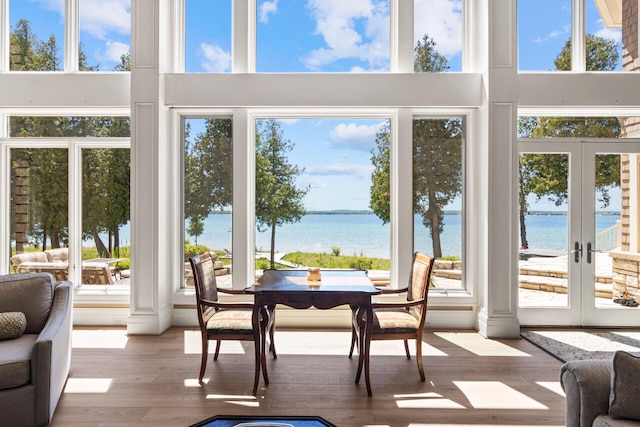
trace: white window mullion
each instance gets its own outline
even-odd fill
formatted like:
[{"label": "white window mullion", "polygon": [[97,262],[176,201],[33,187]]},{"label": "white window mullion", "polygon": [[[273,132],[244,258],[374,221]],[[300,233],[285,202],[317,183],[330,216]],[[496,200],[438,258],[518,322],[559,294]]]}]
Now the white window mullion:
[{"label": "white window mullion", "polygon": [[79,143],[70,143],[68,150],[68,173],[69,185],[68,200],[69,204],[68,211],[68,220],[69,234],[68,232],[69,246],[68,264],[69,270],[69,279],[76,285],[82,283],[81,273],[82,253],[82,153],[82,149]]},{"label": "white window mullion", "polygon": [[10,65],[10,38],[9,31],[10,33],[9,16],[9,7],[8,0],[0,0],[0,15],[2,19],[0,26],[3,29],[0,33],[0,58],[2,58],[0,64],[0,73],[5,72],[10,70],[9,63]]},{"label": "white window mullion", "polygon": [[65,72],[78,72],[79,70],[79,0],[65,0],[65,18],[64,63],[63,68]]},{"label": "white window mullion", "polygon": [[413,1],[391,0],[390,21],[390,69],[391,73],[413,73],[413,59],[414,32]]},{"label": "white window mullion", "polygon": [[256,65],[256,0],[233,0],[232,13],[232,73],[255,73]]},{"label": "white window mullion", "polygon": [[572,5],[572,33],[571,70],[575,72],[586,72],[586,40],[585,36],[586,30],[586,15],[585,0],[573,0]]}]

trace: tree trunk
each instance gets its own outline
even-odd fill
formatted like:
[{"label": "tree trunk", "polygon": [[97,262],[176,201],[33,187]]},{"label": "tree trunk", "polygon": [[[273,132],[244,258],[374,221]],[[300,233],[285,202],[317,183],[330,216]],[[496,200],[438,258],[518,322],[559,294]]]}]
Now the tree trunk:
[{"label": "tree trunk", "polygon": [[271,237],[270,258],[270,268],[273,269],[275,268],[275,240],[276,226],[276,222],[274,221],[271,226]]},{"label": "tree trunk", "polygon": [[105,258],[109,257],[109,253],[108,250],[102,241],[99,235],[95,229],[93,231],[92,229],[92,234],[99,257],[105,257]]},{"label": "tree trunk", "polygon": [[432,219],[431,223],[432,225],[431,232],[432,242],[433,248],[434,258],[442,258],[442,253],[440,235],[440,219],[437,211],[432,213]]},{"label": "tree trunk", "polygon": [[521,249],[527,249],[529,248],[527,236],[525,219],[527,211],[526,204],[526,196],[521,192],[519,196],[519,219],[520,231],[521,245]]}]

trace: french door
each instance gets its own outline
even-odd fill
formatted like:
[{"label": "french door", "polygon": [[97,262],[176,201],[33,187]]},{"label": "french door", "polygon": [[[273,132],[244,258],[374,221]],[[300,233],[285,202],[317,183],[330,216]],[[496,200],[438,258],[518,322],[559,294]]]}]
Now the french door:
[{"label": "french door", "polygon": [[640,310],[635,301],[640,299],[638,280],[640,260],[638,221],[640,178],[638,172],[640,145],[637,140],[588,141],[573,139],[543,139],[519,141],[520,173],[520,200],[518,216],[520,242],[518,256],[519,321],[521,325],[572,326],[637,326]]}]

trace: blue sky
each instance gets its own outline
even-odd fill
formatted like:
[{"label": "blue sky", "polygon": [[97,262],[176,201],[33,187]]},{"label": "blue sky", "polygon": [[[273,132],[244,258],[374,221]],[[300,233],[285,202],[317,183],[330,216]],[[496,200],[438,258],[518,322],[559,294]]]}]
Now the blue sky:
[{"label": "blue sky", "polygon": [[[257,0],[257,44],[256,60],[258,72],[389,72],[389,0]],[[307,198],[307,209],[367,209],[371,167],[370,158],[376,132],[383,120],[360,120],[356,119],[322,120],[312,119],[283,121],[284,136],[297,145],[290,156],[291,161],[306,169],[300,180],[301,185],[309,184],[312,190]],[[187,72],[231,72],[231,0],[186,0],[185,68]],[[519,69],[532,71],[553,70],[553,61],[571,33],[571,0],[518,0]],[[80,37],[90,65],[100,64],[100,70],[109,71],[119,62],[120,55],[128,51],[130,42],[130,0],[80,0]],[[414,37],[416,41],[428,33],[435,41],[437,50],[447,58],[451,71],[461,71],[462,19],[460,0],[414,0]],[[55,34],[62,49],[64,0],[10,0],[10,22],[13,29],[17,19],[25,18],[31,21],[33,30],[41,40]],[[620,42],[620,30],[605,29],[592,0],[587,0],[587,31]],[[457,202],[451,209],[460,209]]]}]

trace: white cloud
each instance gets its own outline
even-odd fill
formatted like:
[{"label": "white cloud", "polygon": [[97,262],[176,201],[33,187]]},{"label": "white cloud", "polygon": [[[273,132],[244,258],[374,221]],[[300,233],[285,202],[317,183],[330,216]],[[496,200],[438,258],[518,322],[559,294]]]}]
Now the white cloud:
[{"label": "white cloud", "polygon": [[341,176],[347,175],[352,176],[354,175],[360,178],[369,179],[373,170],[373,166],[371,165],[347,163],[335,163],[335,164],[319,166],[310,166],[306,167],[304,172],[309,175],[332,176],[340,175]]},{"label": "white cloud", "polygon": [[107,41],[105,44],[105,50],[97,53],[96,56],[100,61],[120,63],[121,56],[129,51],[129,45],[124,43],[119,42]]},{"label": "white cloud", "polygon": [[441,54],[448,57],[461,53],[462,41],[462,6],[460,0],[414,0],[414,13],[415,17],[414,34],[414,45],[419,39],[421,42],[425,34],[434,40],[436,44],[435,48]]},{"label": "white cloud", "polygon": [[301,180],[302,187],[303,186],[308,186],[313,189],[326,188],[328,187],[326,182],[320,179],[309,179],[305,180]]},{"label": "white cloud", "polygon": [[30,0],[30,2],[41,3],[45,9],[51,10],[56,12],[62,17],[64,17],[65,4],[65,0]]},{"label": "white cloud", "polygon": [[259,22],[266,24],[268,24],[269,16],[277,13],[278,9],[278,0],[271,1],[264,1],[259,7],[258,16],[259,14]]},{"label": "white cloud", "polygon": [[232,58],[230,52],[225,52],[223,49],[216,45],[212,45],[201,42],[199,55],[203,57],[201,64],[202,68],[207,72],[224,72],[230,70]]},{"label": "white cloud", "polygon": [[342,123],[333,128],[330,134],[330,138],[334,146],[338,146],[342,148],[349,148],[369,152],[374,145],[375,137],[380,128],[385,122],[368,125],[360,125],[353,123],[346,124]]},{"label": "white cloud", "polygon": [[105,39],[109,38],[109,34],[113,32],[123,35],[129,35],[131,27],[131,11],[130,0],[110,0],[108,3],[103,0],[82,0],[80,4],[80,29],[99,39]]},{"label": "white cloud", "polygon": [[603,20],[598,20],[597,23],[601,28],[595,33],[596,36],[601,37],[605,39],[612,40],[619,44],[623,43],[622,42],[622,30],[613,28],[605,28]]},{"label": "white cloud", "polygon": [[563,30],[557,30],[553,31],[550,33],[545,37],[539,37],[534,39],[533,41],[537,43],[543,43],[555,38],[570,34],[571,28],[571,26],[567,24],[561,29]]},{"label": "white cloud", "polygon": [[[317,70],[328,64],[347,58],[362,60],[367,62],[371,68],[379,68],[389,60],[389,11],[386,2],[381,2],[377,0],[309,0],[307,6],[310,10],[310,17],[316,21],[316,29],[315,33],[323,37],[326,47],[313,50],[304,60],[306,67],[312,70]],[[363,35],[357,31],[360,27],[364,28]]]}]

